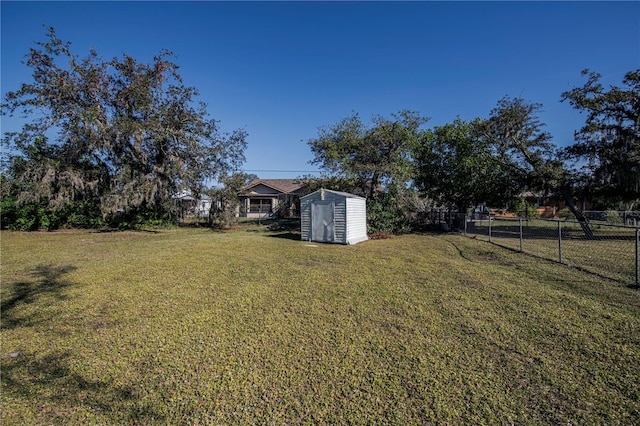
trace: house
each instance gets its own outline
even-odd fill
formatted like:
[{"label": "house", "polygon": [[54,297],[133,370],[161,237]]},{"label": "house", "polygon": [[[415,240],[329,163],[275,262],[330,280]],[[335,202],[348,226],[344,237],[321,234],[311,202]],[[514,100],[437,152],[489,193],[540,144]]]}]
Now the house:
[{"label": "house", "polygon": [[241,203],[240,215],[244,217],[257,218],[271,217],[278,215],[285,217],[299,217],[299,197],[303,187],[303,181],[299,179],[255,179],[240,192],[239,196]]},{"label": "house", "polygon": [[200,198],[195,198],[190,191],[183,190],[173,197],[177,202],[180,207],[180,217],[184,219],[186,217],[194,217],[204,218],[208,217],[212,203],[211,197],[205,194],[200,194]]},{"label": "house", "polygon": [[366,205],[366,199],[352,194],[324,189],[321,189],[300,198],[301,224],[301,239],[307,241],[327,242],[345,244],[355,244],[367,240]]},{"label": "house", "polygon": [[196,204],[194,208],[194,212],[197,217],[204,218],[208,217],[212,206],[212,198],[205,194],[201,194],[199,199],[196,200]]},{"label": "house", "polygon": [[[525,191],[520,196],[520,198],[533,207],[534,207],[540,217],[545,218],[554,218],[558,217],[559,212],[567,208],[566,200],[561,197],[544,196],[542,193],[535,193],[531,191]],[[591,209],[591,204],[587,198],[583,196],[574,201],[577,208],[584,212]]]}]

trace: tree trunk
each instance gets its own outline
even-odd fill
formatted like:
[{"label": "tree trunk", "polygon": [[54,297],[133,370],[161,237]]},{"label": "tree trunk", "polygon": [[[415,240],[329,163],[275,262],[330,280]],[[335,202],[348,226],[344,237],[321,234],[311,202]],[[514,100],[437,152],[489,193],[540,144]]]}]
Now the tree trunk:
[{"label": "tree trunk", "polygon": [[373,175],[371,179],[371,184],[369,194],[369,198],[372,199],[375,197],[377,191],[379,176],[377,171],[374,171]]},{"label": "tree trunk", "polygon": [[573,197],[570,191],[565,189],[563,192],[564,199],[567,206],[572,213],[573,213],[581,227],[585,235],[588,240],[592,240],[596,239],[588,223],[586,218],[581,211],[576,208]]}]

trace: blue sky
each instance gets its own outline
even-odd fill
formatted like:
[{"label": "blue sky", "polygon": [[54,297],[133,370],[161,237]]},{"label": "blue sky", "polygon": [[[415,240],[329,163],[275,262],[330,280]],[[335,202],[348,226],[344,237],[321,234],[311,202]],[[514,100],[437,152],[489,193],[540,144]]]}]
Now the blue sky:
[{"label": "blue sky", "polygon": [[[35,41],[44,40],[44,26],[54,26],[60,39],[71,41],[73,50],[82,55],[93,47],[105,60],[125,53],[146,62],[162,49],[172,50],[186,84],[197,87],[210,112],[224,131],[243,127],[249,134],[245,171],[268,170],[254,173],[264,178],[297,177],[315,169],[307,141],[317,135],[319,126],[331,125],[355,111],[367,122],[375,114],[387,116],[401,109],[415,110],[431,118],[426,127],[452,122],[458,115],[465,120],[487,116],[500,98],[506,95],[544,104],[541,116],[558,147],[572,143],[573,132],[583,124],[585,117],[560,100],[561,93],[584,82],[579,72],[586,67],[602,74],[604,83],[620,84],[624,73],[640,67],[640,2],[30,2],[1,2],[1,85],[2,95],[30,79],[30,70],[20,62]],[[3,116],[2,131],[13,130],[20,122]]]}]

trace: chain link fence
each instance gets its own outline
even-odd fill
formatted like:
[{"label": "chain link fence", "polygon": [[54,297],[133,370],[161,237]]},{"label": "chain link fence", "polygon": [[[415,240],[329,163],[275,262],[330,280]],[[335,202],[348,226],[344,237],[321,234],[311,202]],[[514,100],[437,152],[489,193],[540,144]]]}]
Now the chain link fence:
[{"label": "chain link fence", "polygon": [[640,226],[640,211],[621,211],[609,210],[607,211],[584,211],[583,214],[589,221],[596,222],[602,222],[610,224],[619,225],[631,226],[633,227]]},{"label": "chain link fence", "polygon": [[454,220],[465,235],[518,251],[565,264],[611,279],[639,286],[639,249],[640,227],[634,226],[591,222],[587,225],[573,220],[506,218],[489,215],[475,215],[471,217],[459,214]]}]

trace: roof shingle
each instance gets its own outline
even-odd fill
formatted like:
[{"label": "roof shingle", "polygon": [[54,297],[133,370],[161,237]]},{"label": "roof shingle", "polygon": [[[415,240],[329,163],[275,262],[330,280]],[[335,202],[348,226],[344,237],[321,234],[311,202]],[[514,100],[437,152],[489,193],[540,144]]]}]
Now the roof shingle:
[{"label": "roof shingle", "polygon": [[248,185],[244,188],[243,192],[250,192],[251,188],[255,187],[261,184],[267,186],[284,194],[293,193],[299,190],[303,187],[303,182],[299,179],[255,179]]}]

